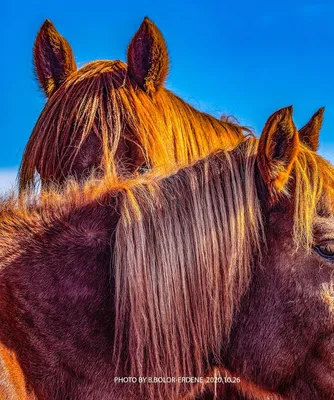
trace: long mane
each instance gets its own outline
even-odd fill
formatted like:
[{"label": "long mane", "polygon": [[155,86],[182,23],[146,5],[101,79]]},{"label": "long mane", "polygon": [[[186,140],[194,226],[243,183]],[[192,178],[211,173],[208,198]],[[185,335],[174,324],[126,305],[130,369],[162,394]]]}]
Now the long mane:
[{"label": "long mane", "polygon": [[[239,157],[243,157],[241,151],[235,153],[219,152],[164,180],[159,184],[151,184],[129,190],[124,199],[122,206],[121,218],[116,231],[115,278],[115,299],[116,319],[115,358],[131,376],[202,376],[211,361],[217,362],[221,357],[221,344],[228,338],[233,318],[242,296],[248,285],[254,249],[260,249],[262,222],[260,208],[254,182],[254,156],[245,157],[246,164],[240,162]],[[245,146],[247,155],[254,153],[256,141],[250,140],[239,146]],[[167,398],[161,391],[158,396],[152,393],[152,398]],[[176,389],[171,398],[178,398]]]},{"label": "long mane", "polygon": [[33,131],[26,148],[20,170],[20,189],[33,184],[36,168],[45,176],[58,176],[66,166],[73,163],[89,135],[93,132],[100,142],[103,153],[101,163],[104,170],[107,165],[114,175],[123,175],[127,169],[127,165],[123,165],[121,157],[115,158],[120,142],[126,140],[136,143],[143,154],[148,168],[161,168],[168,170],[176,165],[189,163],[207,155],[212,151],[221,148],[229,149],[237,145],[250,130],[226,119],[219,120],[207,114],[198,111],[166,89],[162,89],[153,97],[149,96],[128,78],[126,65],[119,61],[95,61],[74,72],[48,101]]},{"label": "long mane", "polygon": [[[218,152],[158,183],[154,182],[127,190],[122,206],[121,218],[116,231],[115,274],[115,306],[116,312],[114,357],[122,371],[131,376],[203,376],[209,363],[220,363],[222,359],[222,344],[228,342],[232,321],[250,281],[254,252],[261,258],[261,248],[265,245],[263,217],[256,186],[256,160],[257,140],[248,139],[232,152]],[[302,149],[295,167],[295,210],[294,237],[296,244],[309,248],[312,238],[312,221],[321,192],[322,184],[315,155],[306,149]],[[163,386],[158,386],[147,398],[166,398]],[[170,398],[177,398],[179,394],[177,385]]]},{"label": "long mane", "polygon": [[[55,219],[70,221],[70,213],[88,204],[107,206],[111,197],[116,200],[109,212],[120,214],[115,234],[115,247],[111,267],[115,314],[113,362],[117,376],[149,376],[153,377],[204,376],[210,365],[221,362],[225,344],[227,344],[232,322],[241,300],[251,280],[252,264],[255,254],[260,255],[262,247],[266,245],[264,236],[265,226],[256,180],[257,139],[247,139],[231,152],[218,151],[188,167],[183,168],[164,178],[153,172],[135,179],[122,182],[111,181],[109,176],[100,181],[92,180],[81,186],[74,182],[70,183],[65,192],[45,191],[38,200],[20,201],[14,199],[1,206],[0,232],[1,254],[8,259],[17,257],[21,239],[32,242],[36,231],[46,230]],[[324,193],[323,184],[332,173],[332,168],[313,152],[302,147],[295,164],[290,191],[285,196],[293,195],[294,215],[294,239],[296,244],[309,248],[312,241],[312,219]],[[145,399],[176,399],[186,389],[182,383],[173,385],[142,385]],[[84,235],[78,226],[75,236]]]}]

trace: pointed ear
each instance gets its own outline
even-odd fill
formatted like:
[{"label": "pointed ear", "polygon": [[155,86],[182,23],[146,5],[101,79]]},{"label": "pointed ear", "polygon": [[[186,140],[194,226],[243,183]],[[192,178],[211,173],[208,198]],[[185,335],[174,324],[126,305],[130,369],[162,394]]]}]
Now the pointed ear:
[{"label": "pointed ear", "polygon": [[76,70],[76,65],[71,47],[65,38],[62,37],[57,31],[51,21],[46,20],[39,31],[35,41],[34,50],[34,62],[36,73],[42,89],[48,98],[50,97],[70,74]]},{"label": "pointed ear", "polygon": [[290,175],[292,167],[299,150],[299,143],[298,132],[292,120],[292,107],[288,107],[279,110],[272,114],[267,121],[259,141],[257,160],[258,167],[264,183],[268,191],[270,198],[270,202],[276,202],[280,194],[284,189]]},{"label": "pointed ear", "polygon": [[313,115],[309,121],[304,127],[299,130],[299,135],[300,141],[314,151],[317,151],[319,146],[319,136],[323,120],[324,111],[324,107],[322,107]]},{"label": "pointed ear", "polygon": [[141,88],[145,90],[148,94],[152,94],[159,90],[164,84],[168,73],[169,63],[167,48],[165,41],[159,29],[146,17],[131,42],[129,46],[127,55],[128,71],[129,76],[134,79]]}]

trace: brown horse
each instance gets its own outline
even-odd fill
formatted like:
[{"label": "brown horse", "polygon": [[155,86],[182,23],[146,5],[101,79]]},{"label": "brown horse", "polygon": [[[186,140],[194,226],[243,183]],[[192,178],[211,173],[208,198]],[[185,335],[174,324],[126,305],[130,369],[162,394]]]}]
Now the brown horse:
[{"label": "brown horse", "polygon": [[162,168],[167,170],[176,165],[188,163],[206,155],[211,151],[220,148],[232,148],[243,139],[244,133],[249,134],[250,130],[227,119],[219,120],[205,113],[199,112],[164,87],[169,65],[166,44],[160,30],[146,17],[129,45],[127,59],[127,67],[122,61],[94,61],[77,70],[72,50],[68,42],[56,30],[49,20],[44,23],[37,36],[34,49],[34,63],[38,79],[48,100],[27,144],[20,170],[20,185],[21,189],[34,182],[35,171],[39,173],[43,184],[52,181],[63,183],[70,175],[85,179],[94,170],[107,170],[115,176],[130,174],[143,165],[149,168]]},{"label": "brown horse", "polygon": [[[89,181],[82,187],[72,182],[62,195],[54,191],[44,192],[40,199],[10,200],[2,206],[0,222],[0,341],[15,353],[28,383],[38,399],[144,399],[175,399],[187,396],[193,387],[192,383],[182,381],[182,377],[202,377],[215,366],[240,378],[234,385],[235,390],[246,398],[273,399],[334,400],[334,284],[332,271],[334,259],[333,196],[334,172],[332,166],[300,142],[291,115],[291,107],[277,112],[270,117],[259,140],[250,137],[230,152],[219,151],[165,178],[150,174],[116,185],[108,174],[104,180]],[[175,382],[155,384],[132,382],[139,377],[175,378]]]},{"label": "brown horse", "polygon": [[70,175],[84,179],[94,171],[105,170],[105,164],[114,176],[132,173],[142,166],[160,168],[168,170],[176,165],[188,163],[218,148],[229,149],[235,147],[250,130],[222,117],[220,121],[207,114],[199,112],[163,87],[169,67],[167,48],[162,34],[150,20],[146,18],[131,42],[128,51],[128,68],[121,61],[95,61],[77,70],[72,50],[68,42],[56,30],[50,21],[45,22],[37,36],[34,51],[34,60],[37,76],[48,101],[35,127],[27,145],[20,169],[20,189],[34,183],[35,171],[39,172],[43,184],[51,181],[63,183]]}]

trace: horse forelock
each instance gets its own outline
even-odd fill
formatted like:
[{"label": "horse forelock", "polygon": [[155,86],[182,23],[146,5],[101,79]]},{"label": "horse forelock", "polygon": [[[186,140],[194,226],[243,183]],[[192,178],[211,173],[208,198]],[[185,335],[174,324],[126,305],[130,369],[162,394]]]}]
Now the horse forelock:
[{"label": "horse forelock", "polygon": [[250,130],[234,122],[226,120],[221,121],[209,115],[198,111],[166,89],[161,89],[152,97],[137,86],[127,74],[126,65],[120,61],[94,61],[72,73],[48,101],[33,131],[26,148],[20,170],[20,189],[33,185],[36,169],[46,181],[58,180],[67,176],[67,172],[80,158],[84,158],[82,149],[90,135],[96,136],[96,153],[99,153],[99,161],[95,167],[104,169],[112,167],[115,177],[128,169],[122,153],[122,144],[125,140],[129,143],[134,143],[142,157],[143,163],[152,168],[169,168],[176,165],[188,163],[207,155],[212,151],[221,148],[230,149],[237,145]]},{"label": "horse forelock", "polygon": [[97,61],[88,64],[75,72],[68,78],[48,101],[29,139],[21,165],[20,172],[20,186],[22,190],[33,183],[36,170],[44,177],[50,181],[59,179],[65,171],[66,167],[72,165],[89,135],[92,133],[96,135],[100,143],[102,152],[101,163],[108,162],[109,167],[114,167],[114,158],[120,137],[119,115],[112,110],[112,97],[114,93],[113,88],[118,88],[123,85],[126,77],[126,65],[119,61]]}]

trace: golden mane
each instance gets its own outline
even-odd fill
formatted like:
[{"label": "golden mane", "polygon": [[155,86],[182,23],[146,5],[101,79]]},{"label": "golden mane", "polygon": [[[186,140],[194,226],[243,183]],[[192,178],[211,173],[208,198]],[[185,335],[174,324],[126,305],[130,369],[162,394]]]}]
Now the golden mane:
[{"label": "golden mane", "polygon": [[[218,150],[201,159],[200,158],[189,165],[171,165],[166,178],[166,171],[155,170],[142,175],[136,174],[129,178],[121,178],[113,175],[113,169],[109,165],[103,177],[98,179],[94,174],[82,184],[71,178],[63,188],[53,184],[40,192],[28,187],[18,195],[14,192],[1,197],[0,205],[0,213],[5,219],[18,218],[27,224],[34,215],[43,215],[44,220],[53,219],[58,213],[69,212],[75,208],[96,201],[100,198],[111,194],[130,193],[138,187],[149,185],[160,187],[165,181],[177,179],[178,174],[182,174],[182,170],[192,171],[197,165],[209,160],[217,154],[227,154],[231,152]],[[333,166],[319,155],[300,144],[301,149],[298,153],[290,183],[293,179],[293,193],[295,208],[295,235],[296,243],[310,244],[310,236],[312,236],[311,223],[314,214],[315,204],[317,209],[325,204],[320,200],[324,194],[330,192],[330,187],[334,179]],[[245,146],[245,143],[258,143],[257,139],[246,138],[240,146]],[[291,196],[290,184],[284,194],[287,198]],[[235,152],[240,151],[236,147]]]},{"label": "golden mane", "polygon": [[101,165],[103,170],[108,169],[115,176],[126,174],[127,168],[117,150],[120,143],[125,140],[136,143],[140,147],[148,168],[156,168],[168,171],[176,165],[187,164],[207,155],[212,151],[220,148],[231,149],[243,139],[245,134],[252,134],[249,129],[227,119],[219,120],[205,113],[200,112],[166,89],[160,89],[153,98],[139,88],[127,74],[127,66],[120,61],[95,61],[72,73],[48,101],[33,131],[26,148],[20,169],[20,189],[33,184],[36,169],[44,176],[52,177],[61,175],[64,169],[74,163],[76,158],[89,135],[93,133],[101,143],[102,155]]},{"label": "golden mane", "polygon": [[[110,174],[100,181],[93,178],[81,186],[74,181],[70,182],[64,192],[53,190],[44,191],[39,199],[25,196],[5,202],[0,209],[0,235],[2,246],[12,248],[12,254],[19,250],[20,237],[26,237],[44,229],[56,219],[67,219],[71,212],[89,204],[110,204],[110,198],[117,199],[117,212],[120,216],[116,231],[113,273],[115,280],[115,327],[114,360],[119,369],[131,376],[148,376],[154,372],[155,376],[202,376],[211,362],[219,362],[222,343],[228,339],[233,318],[251,278],[251,262],[255,252],[260,253],[265,243],[261,205],[258,194],[256,159],[258,140],[249,138],[231,152],[218,151],[190,166],[178,170],[166,178],[154,172],[128,180],[121,181]],[[294,207],[294,237],[296,245],[310,248],[312,241],[312,221],[316,211],[321,209],[328,182],[333,182],[333,168],[320,157],[305,147],[301,146],[286,196]],[[159,385],[158,392],[148,394],[148,398],[165,399],[164,387]],[[173,398],[177,398],[179,388],[175,387]]]}]

